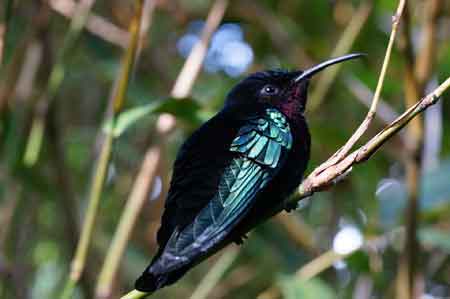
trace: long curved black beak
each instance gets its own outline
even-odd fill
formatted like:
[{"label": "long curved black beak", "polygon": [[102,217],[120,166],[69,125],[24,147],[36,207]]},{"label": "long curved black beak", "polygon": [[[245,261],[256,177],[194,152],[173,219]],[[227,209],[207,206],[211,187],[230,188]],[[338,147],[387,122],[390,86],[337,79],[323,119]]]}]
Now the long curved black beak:
[{"label": "long curved black beak", "polygon": [[294,82],[298,82],[306,78],[310,78],[315,74],[319,72],[332,65],[343,62],[348,60],[355,59],[360,57],[365,56],[365,54],[359,53],[354,53],[330,59],[316,65],[304,71],[304,72],[294,79]]}]

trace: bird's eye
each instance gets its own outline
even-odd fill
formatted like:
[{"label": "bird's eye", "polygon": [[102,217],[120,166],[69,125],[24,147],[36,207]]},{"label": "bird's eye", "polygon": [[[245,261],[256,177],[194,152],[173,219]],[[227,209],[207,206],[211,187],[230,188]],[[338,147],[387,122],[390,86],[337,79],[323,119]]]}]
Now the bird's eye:
[{"label": "bird's eye", "polygon": [[276,87],[272,85],[265,85],[261,91],[262,95],[267,96],[271,96],[276,95],[279,91],[280,90]]}]

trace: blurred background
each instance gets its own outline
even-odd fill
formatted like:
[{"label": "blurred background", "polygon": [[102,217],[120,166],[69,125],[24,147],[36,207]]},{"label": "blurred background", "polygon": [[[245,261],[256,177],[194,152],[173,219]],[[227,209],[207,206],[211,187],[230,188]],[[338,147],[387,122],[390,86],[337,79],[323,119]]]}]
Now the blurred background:
[{"label": "blurred background", "polygon": [[[312,154],[309,171],[325,160],[349,138],[367,113],[385,54],[398,1],[303,0],[265,1],[148,0],[144,1],[44,0],[22,1],[2,0],[0,11],[0,298],[59,298],[64,287],[71,298],[117,298],[133,288],[134,281],[148,264],[157,247],[155,239],[176,153],[185,138],[221,108],[228,89],[251,72],[276,68],[290,69],[305,68],[330,57],[353,52],[367,52],[367,59],[346,63],[328,70],[312,81],[307,112],[312,138]],[[450,103],[445,97],[385,145],[371,160],[354,168],[349,177],[329,190],[300,201],[298,210],[289,214],[283,213],[255,228],[243,246],[232,245],[198,266],[176,284],[159,292],[156,298],[358,298],[449,298],[450,293]],[[450,74],[450,2],[446,0],[411,0],[406,6],[400,24],[377,115],[362,141],[367,140]],[[83,228],[88,242],[81,245],[78,241]]]}]

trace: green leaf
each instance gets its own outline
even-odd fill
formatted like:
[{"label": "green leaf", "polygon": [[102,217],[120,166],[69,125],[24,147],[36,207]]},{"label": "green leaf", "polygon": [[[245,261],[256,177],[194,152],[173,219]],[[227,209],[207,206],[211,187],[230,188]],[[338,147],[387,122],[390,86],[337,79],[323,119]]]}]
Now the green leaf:
[{"label": "green leaf", "polygon": [[211,115],[201,110],[201,106],[194,100],[188,99],[179,100],[179,99],[170,98],[166,100],[159,101],[125,110],[118,115],[114,128],[111,120],[108,120],[103,127],[104,131],[108,133],[112,132],[115,137],[119,136],[141,119],[146,116],[152,114],[169,113],[175,116],[179,120],[185,121],[193,125],[197,125],[205,121]]},{"label": "green leaf", "polygon": [[178,119],[185,121],[192,124],[197,124],[201,123],[205,120],[203,116],[204,115],[201,111],[201,106],[195,100],[189,99],[185,99],[181,100],[172,98],[169,98],[161,103],[154,111],[156,113],[169,113],[173,115]]},{"label": "green leaf", "polygon": [[326,283],[319,279],[315,278],[305,281],[300,280],[294,276],[289,276],[281,279],[281,290],[283,294],[283,298],[288,299],[318,299],[316,298],[325,299],[334,299],[335,297],[334,291]]},{"label": "green leaf", "polygon": [[112,132],[115,137],[119,136],[130,127],[143,117],[156,109],[159,103],[151,103],[149,104],[129,109],[119,114],[116,121],[114,128],[113,129],[113,124],[112,120],[108,120],[104,126],[104,131],[108,132]]},{"label": "green leaf", "polygon": [[450,234],[441,230],[433,228],[429,227],[431,228],[423,228],[419,230],[419,241],[425,246],[430,246],[439,248],[444,251],[448,253],[450,253]]}]

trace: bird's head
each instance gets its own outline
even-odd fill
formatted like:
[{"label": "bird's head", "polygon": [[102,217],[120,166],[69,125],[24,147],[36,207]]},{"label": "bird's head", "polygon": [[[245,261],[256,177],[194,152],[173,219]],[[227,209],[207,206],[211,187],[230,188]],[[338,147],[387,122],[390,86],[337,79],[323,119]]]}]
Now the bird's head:
[{"label": "bird's head", "polygon": [[303,114],[307,101],[307,91],[310,79],[313,75],[330,66],[341,62],[363,56],[363,54],[351,54],[327,60],[308,69],[303,71],[300,70],[296,71],[272,70],[254,73],[250,75],[235,86],[228,95],[225,106],[243,105],[266,104],[273,106],[283,112],[289,118],[295,118]]}]

